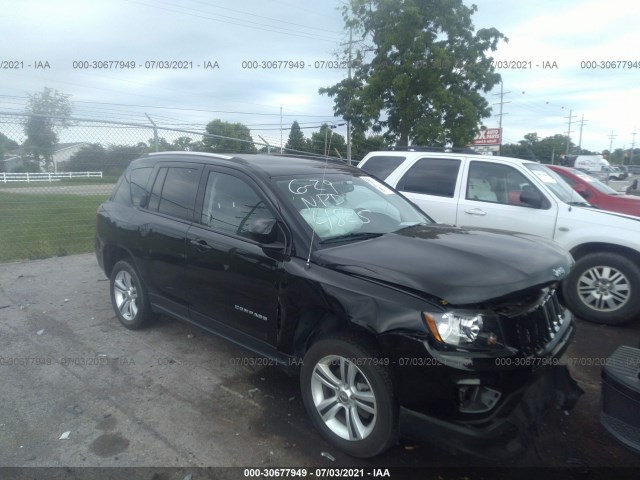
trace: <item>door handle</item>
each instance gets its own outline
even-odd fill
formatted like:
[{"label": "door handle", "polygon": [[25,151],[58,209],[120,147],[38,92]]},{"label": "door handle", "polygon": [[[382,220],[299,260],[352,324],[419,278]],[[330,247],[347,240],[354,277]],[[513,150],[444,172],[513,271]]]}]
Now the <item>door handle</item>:
[{"label": "door handle", "polygon": [[194,246],[197,250],[202,251],[211,250],[213,247],[208,244],[204,239],[194,240],[196,239],[191,239],[189,242],[190,245]]},{"label": "door handle", "polygon": [[479,208],[472,208],[474,209],[466,210],[465,209],[465,213],[472,215],[481,216],[485,216],[486,214],[486,212]]}]

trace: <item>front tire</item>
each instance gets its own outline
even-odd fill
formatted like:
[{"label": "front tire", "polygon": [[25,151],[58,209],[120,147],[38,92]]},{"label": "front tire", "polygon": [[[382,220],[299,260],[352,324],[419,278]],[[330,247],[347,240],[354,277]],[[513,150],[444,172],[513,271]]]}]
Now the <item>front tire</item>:
[{"label": "front tire", "polygon": [[115,312],[120,322],[127,328],[133,330],[141,329],[152,321],[153,316],[144,287],[135,268],[126,260],[121,260],[115,264],[112,270],[110,278],[110,288],[112,304]]},{"label": "front tire", "polygon": [[384,451],[397,441],[397,409],[389,368],[385,366],[379,351],[375,345],[362,336],[350,336],[344,335],[326,338],[315,343],[305,355],[300,377],[303,402],[314,425],[327,440],[341,450],[350,455],[363,458],[376,456]]},{"label": "front tire", "polygon": [[563,294],[570,310],[574,312],[578,317],[591,322],[612,325],[624,324],[640,316],[640,304],[637,300],[640,290],[640,269],[629,259],[614,253],[603,252],[590,254],[580,258],[563,283]]}]

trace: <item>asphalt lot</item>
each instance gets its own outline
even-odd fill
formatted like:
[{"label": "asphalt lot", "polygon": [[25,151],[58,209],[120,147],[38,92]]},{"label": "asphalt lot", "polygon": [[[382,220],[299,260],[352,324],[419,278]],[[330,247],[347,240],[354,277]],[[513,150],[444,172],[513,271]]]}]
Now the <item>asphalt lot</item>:
[{"label": "asphalt lot", "polygon": [[[316,434],[302,407],[297,381],[276,368],[261,366],[251,354],[230,343],[163,316],[153,327],[135,333],[120,326],[111,308],[107,281],[91,253],[22,263],[0,264],[0,467],[166,466],[171,467],[233,466],[244,467],[327,467],[352,466],[384,468],[399,467],[482,467],[496,465],[494,461],[445,452],[436,446],[404,442],[378,458],[367,460],[353,459],[336,451]],[[550,412],[533,447],[526,455],[506,465],[537,467],[569,467],[585,470],[602,467],[640,467],[640,456],[619,445],[598,423],[601,363],[621,344],[637,347],[640,342],[640,319],[626,327],[597,326],[578,320],[578,332],[567,355],[575,378],[586,392],[572,412]]]}]

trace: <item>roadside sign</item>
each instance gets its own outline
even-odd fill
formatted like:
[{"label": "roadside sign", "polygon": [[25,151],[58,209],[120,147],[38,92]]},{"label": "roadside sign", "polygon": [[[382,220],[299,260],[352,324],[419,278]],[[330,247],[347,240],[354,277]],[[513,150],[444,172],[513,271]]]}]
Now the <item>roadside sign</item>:
[{"label": "roadside sign", "polygon": [[501,128],[486,128],[480,130],[471,143],[472,146],[479,145],[500,145],[501,135]]}]

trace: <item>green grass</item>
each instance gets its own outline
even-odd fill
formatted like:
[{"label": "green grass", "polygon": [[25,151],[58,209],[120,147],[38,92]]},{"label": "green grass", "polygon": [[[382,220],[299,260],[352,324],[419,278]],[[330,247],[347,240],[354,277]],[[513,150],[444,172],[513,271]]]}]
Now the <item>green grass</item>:
[{"label": "green grass", "polygon": [[96,209],[106,198],[102,195],[81,195],[46,193],[16,193],[0,192],[0,262],[4,262],[23,259],[35,259],[89,252],[93,250],[94,244]]}]

